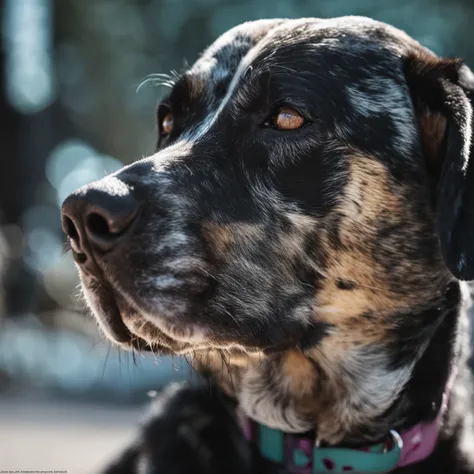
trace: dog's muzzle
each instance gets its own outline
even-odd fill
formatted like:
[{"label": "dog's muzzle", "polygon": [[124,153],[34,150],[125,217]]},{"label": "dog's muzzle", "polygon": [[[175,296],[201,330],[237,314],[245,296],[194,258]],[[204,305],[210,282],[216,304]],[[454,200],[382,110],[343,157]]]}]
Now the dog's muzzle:
[{"label": "dog's muzzle", "polygon": [[107,335],[117,342],[137,346],[137,341],[158,342],[174,352],[204,336],[195,323],[203,296],[208,286],[208,278],[198,231],[193,229],[188,216],[185,197],[174,189],[175,182],[168,174],[150,171],[151,164],[146,162],[133,165],[116,174],[79,189],[66,199],[62,207],[62,226],[70,241],[74,259],[79,269],[85,297]]}]

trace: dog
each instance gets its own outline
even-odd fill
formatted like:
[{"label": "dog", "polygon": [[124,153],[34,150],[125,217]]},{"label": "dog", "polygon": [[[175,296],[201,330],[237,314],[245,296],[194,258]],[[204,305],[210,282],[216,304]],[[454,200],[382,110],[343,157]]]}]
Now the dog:
[{"label": "dog", "polygon": [[62,220],[81,279],[84,296],[105,335],[121,347],[161,354],[188,355],[207,382],[172,386],[159,397],[135,442],[106,469],[110,473],[271,473],[370,472],[474,474],[473,395],[467,364],[469,291],[466,282],[474,279],[474,218],[473,109],[474,75],[462,59],[441,59],[399,29],[361,16],[329,19],[263,20],[241,24],[219,37],[188,70],[172,80],[171,91],[157,109],[159,134],[157,152],[71,194],[62,205]]}]

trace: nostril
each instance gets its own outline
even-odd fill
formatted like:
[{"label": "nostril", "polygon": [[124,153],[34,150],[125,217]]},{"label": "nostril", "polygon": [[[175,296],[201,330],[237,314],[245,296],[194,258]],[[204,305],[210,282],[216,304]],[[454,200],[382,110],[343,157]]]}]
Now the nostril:
[{"label": "nostril", "polygon": [[67,216],[63,216],[63,228],[65,232],[69,238],[73,257],[76,263],[83,265],[87,260],[87,255],[83,251],[81,246],[81,242],[80,235],[78,229],[71,218]]},{"label": "nostril", "polygon": [[71,239],[77,242],[79,241],[79,235],[77,230],[73,222],[69,217],[65,216],[64,219],[65,225],[65,229],[66,233],[69,237]]},{"label": "nostril", "polygon": [[85,217],[84,221],[86,234],[89,242],[95,249],[104,252],[110,251],[120,242],[124,239],[131,225],[135,220],[138,214],[138,209],[132,209],[132,212],[126,208],[112,212],[111,209],[99,208],[95,205],[95,209],[90,211]]},{"label": "nostril", "polygon": [[133,206],[122,205],[120,209],[113,209],[109,201],[107,209],[103,204],[100,208],[97,204],[87,214],[84,221],[86,233],[88,238],[91,243],[102,250],[109,250],[124,237],[126,233],[138,216],[139,208],[135,205],[135,201],[132,201]]},{"label": "nostril", "polygon": [[88,230],[94,235],[100,237],[109,237],[114,235],[114,232],[112,232],[107,221],[104,217],[96,213],[92,213],[87,216],[86,221],[86,225]]},{"label": "nostril", "polygon": [[73,251],[72,253],[74,258],[75,262],[81,265],[85,264],[87,260],[87,255],[83,253],[78,253]]}]

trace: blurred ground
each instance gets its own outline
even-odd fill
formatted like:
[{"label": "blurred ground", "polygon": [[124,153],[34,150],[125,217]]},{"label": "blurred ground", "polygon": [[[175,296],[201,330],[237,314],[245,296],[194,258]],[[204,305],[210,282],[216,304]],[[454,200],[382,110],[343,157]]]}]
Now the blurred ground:
[{"label": "blurred ground", "polygon": [[0,398],[0,472],[21,470],[40,471],[65,471],[69,474],[88,474],[97,473],[102,466],[132,439],[134,432],[143,410],[122,406],[115,407],[43,400]]}]

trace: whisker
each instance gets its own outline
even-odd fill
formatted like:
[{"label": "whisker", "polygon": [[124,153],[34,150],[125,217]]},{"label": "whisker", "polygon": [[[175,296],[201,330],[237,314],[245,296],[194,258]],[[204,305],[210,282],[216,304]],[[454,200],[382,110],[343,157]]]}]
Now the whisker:
[{"label": "whisker", "polygon": [[69,238],[68,238],[64,240],[63,245],[63,255],[61,256],[61,260],[65,258],[67,253],[72,250],[71,242]]},{"label": "whisker", "polygon": [[111,348],[111,344],[108,344],[107,353],[103,363],[102,374],[102,378],[104,378],[106,367],[106,365],[108,361],[110,353]]},{"label": "whisker", "polygon": [[154,73],[147,75],[143,81],[139,84],[135,92],[138,93],[141,88],[148,83],[152,83],[157,86],[162,86],[172,88],[176,83],[180,76],[176,72],[172,71],[171,75],[163,73]]}]

